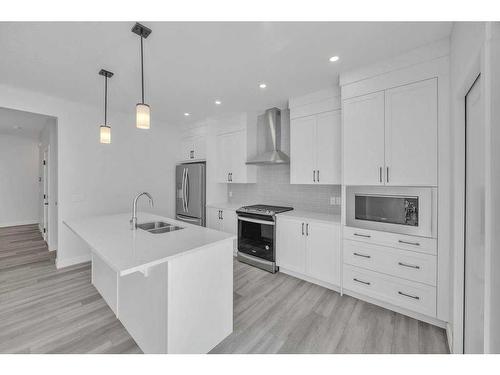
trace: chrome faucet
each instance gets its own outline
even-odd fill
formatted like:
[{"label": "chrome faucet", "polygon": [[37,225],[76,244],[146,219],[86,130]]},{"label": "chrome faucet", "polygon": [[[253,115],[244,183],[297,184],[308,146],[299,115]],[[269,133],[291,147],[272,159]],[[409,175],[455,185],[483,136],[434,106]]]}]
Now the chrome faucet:
[{"label": "chrome faucet", "polygon": [[147,192],[143,192],[139,194],[134,198],[133,202],[132,213],[132,217],[130,221],[131,227],[131,229],[136,229],[137,227],[137,202],[139,198],[143,195],[146,195],[149,199],[151,209],[153,206],[154,208],[154,202],[152,196]]}]

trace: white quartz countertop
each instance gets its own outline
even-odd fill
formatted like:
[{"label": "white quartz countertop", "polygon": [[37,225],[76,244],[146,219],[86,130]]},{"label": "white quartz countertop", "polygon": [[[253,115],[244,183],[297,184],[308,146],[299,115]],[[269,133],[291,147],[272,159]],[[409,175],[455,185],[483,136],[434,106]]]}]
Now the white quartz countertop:
[{"label": "white quartz countertop", "polygon": [[181,230],[159,234],[153,234],[140,229],[130,230],[130,214],[122,214],[88,217],[88,218],[65,220],[64,222],[72,231],[84,240],[99,257],[122,276],[138,271],[143,272],[152,266],[160,264],[193,251],[200,250],[216,243],[236,239],[234,235],[156,215],[142,212],[138,214],[139,224],[154,221],[162,221],[183,227]]},{"label": "white quartz countertop", "polygon": [[307,219],[320,222],[331,223],[340,225],[341,219],[340,215],[332,214],[321,213],[309,211],[299,210],[294,210],[281,213],[277,215],[280,217],[290,217],[294,218]]},{"label": "white quartz countertop", "polygon": [[223,202],[219,203],[210,203],[206,205],[208,207],[235,211],[239,208],[244,206],[247,204],[241,203],[236,203]]}]

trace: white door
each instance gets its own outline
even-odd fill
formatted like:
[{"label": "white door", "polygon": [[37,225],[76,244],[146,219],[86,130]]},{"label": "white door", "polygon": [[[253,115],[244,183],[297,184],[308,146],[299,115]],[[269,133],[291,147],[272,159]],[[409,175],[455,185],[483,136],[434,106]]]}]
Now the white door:
[{"label": "white door", "polygon": [[312,277],[336,285],[340,285],[340,229],[331,225],[314,223],[308,223],[307,234],[308,232],[306,245],[307,249],[307,273]]},{"label": "white door", "polygon": [[236,235],[238,230],[237,229],[237,216],[235,211],[229,210],[223,210],[222,213],[222,230],[225,232]]},{"label": "white door", "polygon": [[385,180],[386,184],[401,186],[437,186],[437,123],[438,119],[437,104],[437,79],[428,80],[387,90],[385,94],[385,152],[386,170]]},{"label": "white door", "polygon": [[317,152],[317,156],[316,169],[317,169],[316,182],[322,184],[341,184],[341,110],[332,112],[328,112],[323,114],[317,115],[316,142],[315,148]]},{"label": "white door", "polygon": [[344,184],[349,185],[378,185],[383,184],[384,152],[384,91],[345,100],[343,103],[343,143]]},{"label": "white door", "polygon": [[292,271],[301,273],[305,273],[306,269],[305,234],[305,224],[303,221],[290,219],[285,219],[279,218],[277,223],[276,248],[277,265]]},{"label": "white door", "polygon": [[485,161],[485,134],[483,114],[484,110],[481,95],[481,80],[479,77],[466,96],[466,183],[465,216],[465,290],[464,343],[464,353],[484,353],[484,312],[485,292],[484,283],[485,261],[485,171],[484,167]]},{"label": "white door", "polygon": [[206,212],[207,218],[207,227],[211,229],[220,230],[221,230],[220,210],[218,208],[208,207],[207,208]]},{"label": "white door", "polygon": [[229,181],[229,176],[231,165],[231,154],[230,156],[231,148],[231,134],[224,134],[216,136],[217,152],[217,163],[216,168],[217,182],[226,183]]},{"label": "white door", "polygon": [[316,116],[309,116],[291,120],[290,129],[290,184],[313,184],[315,180],[314,173],[316,166]]},{"label": "white door", "polygon": [[247,182],[246,177],[246,172],[247,168],[246,163],[246,133],[245,130],[232,133],[228,139],[229,143],[228,147],[229,153],[228,157],[229,157],[231,162],[229,172],[231,173],[230,178],[230,182],[239,183],[243,183]]},{"label": "white door", "polygon": [[48,243],[49,227],[49,168],[48,164],[49,152],[48,148],[43,151],[43,200],[43,236],[44,240]]}]

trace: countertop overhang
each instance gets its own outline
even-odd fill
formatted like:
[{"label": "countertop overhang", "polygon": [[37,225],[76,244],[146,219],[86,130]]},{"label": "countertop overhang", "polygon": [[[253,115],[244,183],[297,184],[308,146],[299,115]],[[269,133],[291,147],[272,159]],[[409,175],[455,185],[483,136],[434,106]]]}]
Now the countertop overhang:
[{"label": "countertop overhang", "polygon": [[64,224],[89,245],[91,249],[96,254],[121,276],[127,275],[136,272],[146,273],[148,268],[166,262],[180,256],[209,247],[219,242],[236,239],[234,235],[152,214],[141,212],[137,215],[140,223],[155,221],[162,221],[182,227],[183,229],[171,232],[159,234],[153,234],[140,229],[132,230],[129,223],[130,214],[120,214],[88,217],[79,219],[63,220]]}]

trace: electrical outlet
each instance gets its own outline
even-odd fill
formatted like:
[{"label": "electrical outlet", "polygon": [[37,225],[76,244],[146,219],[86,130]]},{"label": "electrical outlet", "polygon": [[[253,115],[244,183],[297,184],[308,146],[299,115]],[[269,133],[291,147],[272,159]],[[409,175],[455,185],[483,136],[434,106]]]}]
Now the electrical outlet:
[{"label": "electrical outlet", "polygon": [[229,197],[232,197],[233,194],[232,191],[229,191]]}]

